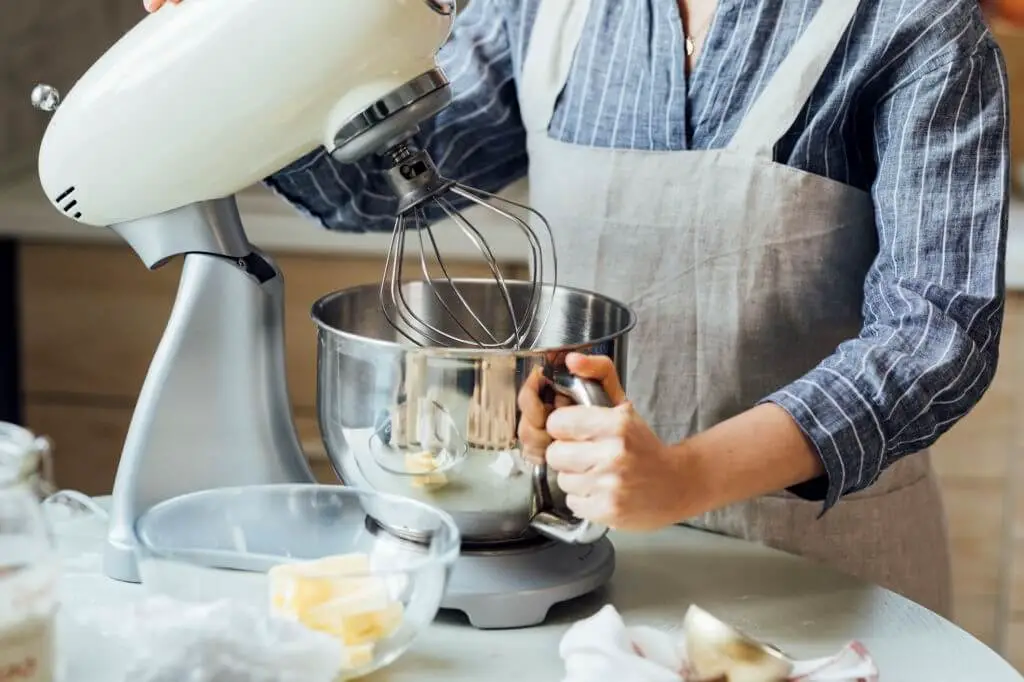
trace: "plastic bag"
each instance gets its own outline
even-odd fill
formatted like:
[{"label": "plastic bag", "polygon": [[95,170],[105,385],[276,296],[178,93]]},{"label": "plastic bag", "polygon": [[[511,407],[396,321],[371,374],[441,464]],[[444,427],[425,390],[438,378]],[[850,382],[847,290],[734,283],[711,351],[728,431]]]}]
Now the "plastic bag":
[{"label": "plastic bag", "polygon": [[275,618],[244,605],[227,601],[204,604],[189,604],[162,597],[149,597],[131,604],[93,609],[75,614],[75,624],[80,632],[91,632],[100,649],[93,648],[94,655],[102,650],[115,651],[122,662],[113,679],[129,682],[334,682],[342,666],[341,652],[335,639],[286,620]]},{"label": "plastic bag", "polygon": [[94,549],[106,536],[108,512],[94,500],[76,491],[59,491],[43,503],[44,514],[51,527],[60,529],[59,542],[66,548],[57,641],[65,680],[91,679],[114,682],[335,682],[342,664],[342,652],[335,639],[239,602],[186,603],[161,596],[146,596],[139,588],[111,581],[101,573],[102,556]]}]

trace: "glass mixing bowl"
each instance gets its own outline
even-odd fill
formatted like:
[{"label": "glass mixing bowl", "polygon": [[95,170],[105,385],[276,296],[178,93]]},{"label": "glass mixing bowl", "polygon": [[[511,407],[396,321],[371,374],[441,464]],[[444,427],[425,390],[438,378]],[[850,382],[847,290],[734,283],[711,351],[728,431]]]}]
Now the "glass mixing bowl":
[{"label": "glass mixing bowl", "polygon": [[[312,485],[265,485],[210,490],[189,494],[158,504],[141,517],[136,525],[140,579],[149,592],[189,602],[213,602],[228,599],[284,616],[335,637],[343,648],[341,678],[361,677],[394,662],[435,618],[460,546],[460,535],[450,515],[414,500],[340,486]],[[421,542],[404,541],[385,531],[367,516],[368,507],[385,526],[392,522],[413,530]]]}]

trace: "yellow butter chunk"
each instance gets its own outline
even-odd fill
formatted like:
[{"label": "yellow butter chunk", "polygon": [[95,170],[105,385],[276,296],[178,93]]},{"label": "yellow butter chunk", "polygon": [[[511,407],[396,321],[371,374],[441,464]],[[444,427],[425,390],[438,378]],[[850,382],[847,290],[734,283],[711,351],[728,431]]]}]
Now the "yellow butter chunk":
[{"label": "yellow butter chunk", "polygon": [[354,670],[368,666],[373,663],[374,651],[374,644],[366,644],[350,647],[346,647],[343,651],[343,667],[348,670]]},{"label": "yellow butter chunk", "polygon": [[423,488],[432,488],[441,487],[447,484],[448,480],[443,472],[435,472],[438,467],[431,452],[424,451],[416,453],[407,454],[405,458],[405,466],[408,473],[417,475],[412,482],[412,486]]},{"label": "yellow butter chunk", "polygon": [[333,636],[341,640],[345,645],[350,647],[376,643],[392,635],[401,624],[403,613],[402,603],[391,602],[380,609],[371,610],[353,609],[351,604],[345,604],[343,600],[338,600],[313,610],[303,622],[308,627]]},{"label": "yellow butter chunk", "polygon": [[270,601],[272,611],[276,614],[299,622],[308,628],[335,637],[343,647],[344,668],[352,670],[367,666],[373,661],[375,645],[399,629],[404,615],[403,604],[391,598],[386,579],[370,575],[370,560],[366,554],[351,554],[302,563],[276,566],[269,571]]},{"label": "yellow butter chunk", "polygon": [[358,587],[353,584],[370,572],[370,556],[363,554],[349,554],[305,562],[275,566],[268,572],[272,610],[278,614],[299,619],[302,613],[334,599],[350,593]]}]

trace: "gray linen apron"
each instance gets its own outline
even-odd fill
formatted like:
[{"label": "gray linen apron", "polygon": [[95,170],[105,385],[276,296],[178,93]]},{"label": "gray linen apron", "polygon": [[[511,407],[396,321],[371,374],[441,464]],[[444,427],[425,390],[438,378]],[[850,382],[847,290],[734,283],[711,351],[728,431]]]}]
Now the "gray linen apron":
[{"label": "gray linen apron", "polygon": [[[531,204],[550,219],[559,257],[559,282],[600,292],[633,305],[640,319],[632,339],[626,378],[634,405],[661,437],[673,443],[754,406],[761,398],[799,378],[860,331],[863,281],[877,248],[872,199],[865,191],[774,162],[773,147],[795,122],[856,12],[857,0],[826,0],[761,94],[725,150],[662,152],[602,149],[558,142],[547,135],[554,107],[564,87],[590,6],[589,0],[543,0],[533,31],[519,87],[520,107],[529,138]],[[718,510],[687,523],[704,529],[754,541],[820,561],[897,592],[943,615],[951,614],[951,583],[945,514],[928,453],[919,453],[893,464],[869,489],[848,496],[819,520],[821,505],[781,492]]]}]

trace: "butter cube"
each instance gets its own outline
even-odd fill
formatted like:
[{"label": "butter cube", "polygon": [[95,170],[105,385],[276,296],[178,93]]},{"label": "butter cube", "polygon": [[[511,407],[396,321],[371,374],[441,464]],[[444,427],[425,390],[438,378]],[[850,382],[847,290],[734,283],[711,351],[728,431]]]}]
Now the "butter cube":
[{"label": "butter cube", "polygon": [[388,582],[382,577],[370,575],[370,557],[364,554],[351,554],[294,564],[279,565],[269,570],[271,612],[301,623],[306,627],[335,637],[341,646],[345,668],[350,670],[367,666],[373,661],[376,644],[396,632],[402,623],[404,608],[401,602],[391,599]]},{"label": "butter cube", "polygon": [[310,612],[303,622],[307,627],[334,636],[350,647],[376,643],[392,635],[401,624],[404,610],[400,602],[391,602],[378,609],[364,610],[356,602],[342,599],[324,605]]},{"label": "butter cube", "polygon": [[408,473],[416,475],[412,482],[413,487],[424,488],[436,488],[445,486],[448,482],[447,478],[443,472],[435,472],[438,467],[432,454],[428,451],[407,454],[405,458],[405,466]]},{"label": "butter cube", "polygon": [[506,450],[499,452],[491,464],[489,468],[502,479],[510,479],[521,474],[522,472],[516,458],[513,454]]},{"label": "butter cube", "polygon": [[376,577],[369,577],[351,581],[346,587],[347,591],[319,604],[314,605],[304,613],[310,626],[333,628],[339,620],[364,614],[380,612],[388,608],[391,603],[388,587],[384,579]]},{"label": "butter cube", "polygon": [[272,610],[278,614],[298,619],[308,610],[359,589],[359,581],[365,579],[370,570],[369,556],[365,554],[351,554],[292,564],[284,564],[273,567],[268,573]]},{"label": "butter cube", "polygon": [[368,666],[373,663],[374,653],[374,643],[347,647],[343,648],[343,657],[342,666],[347,670],[354,670]]}]

